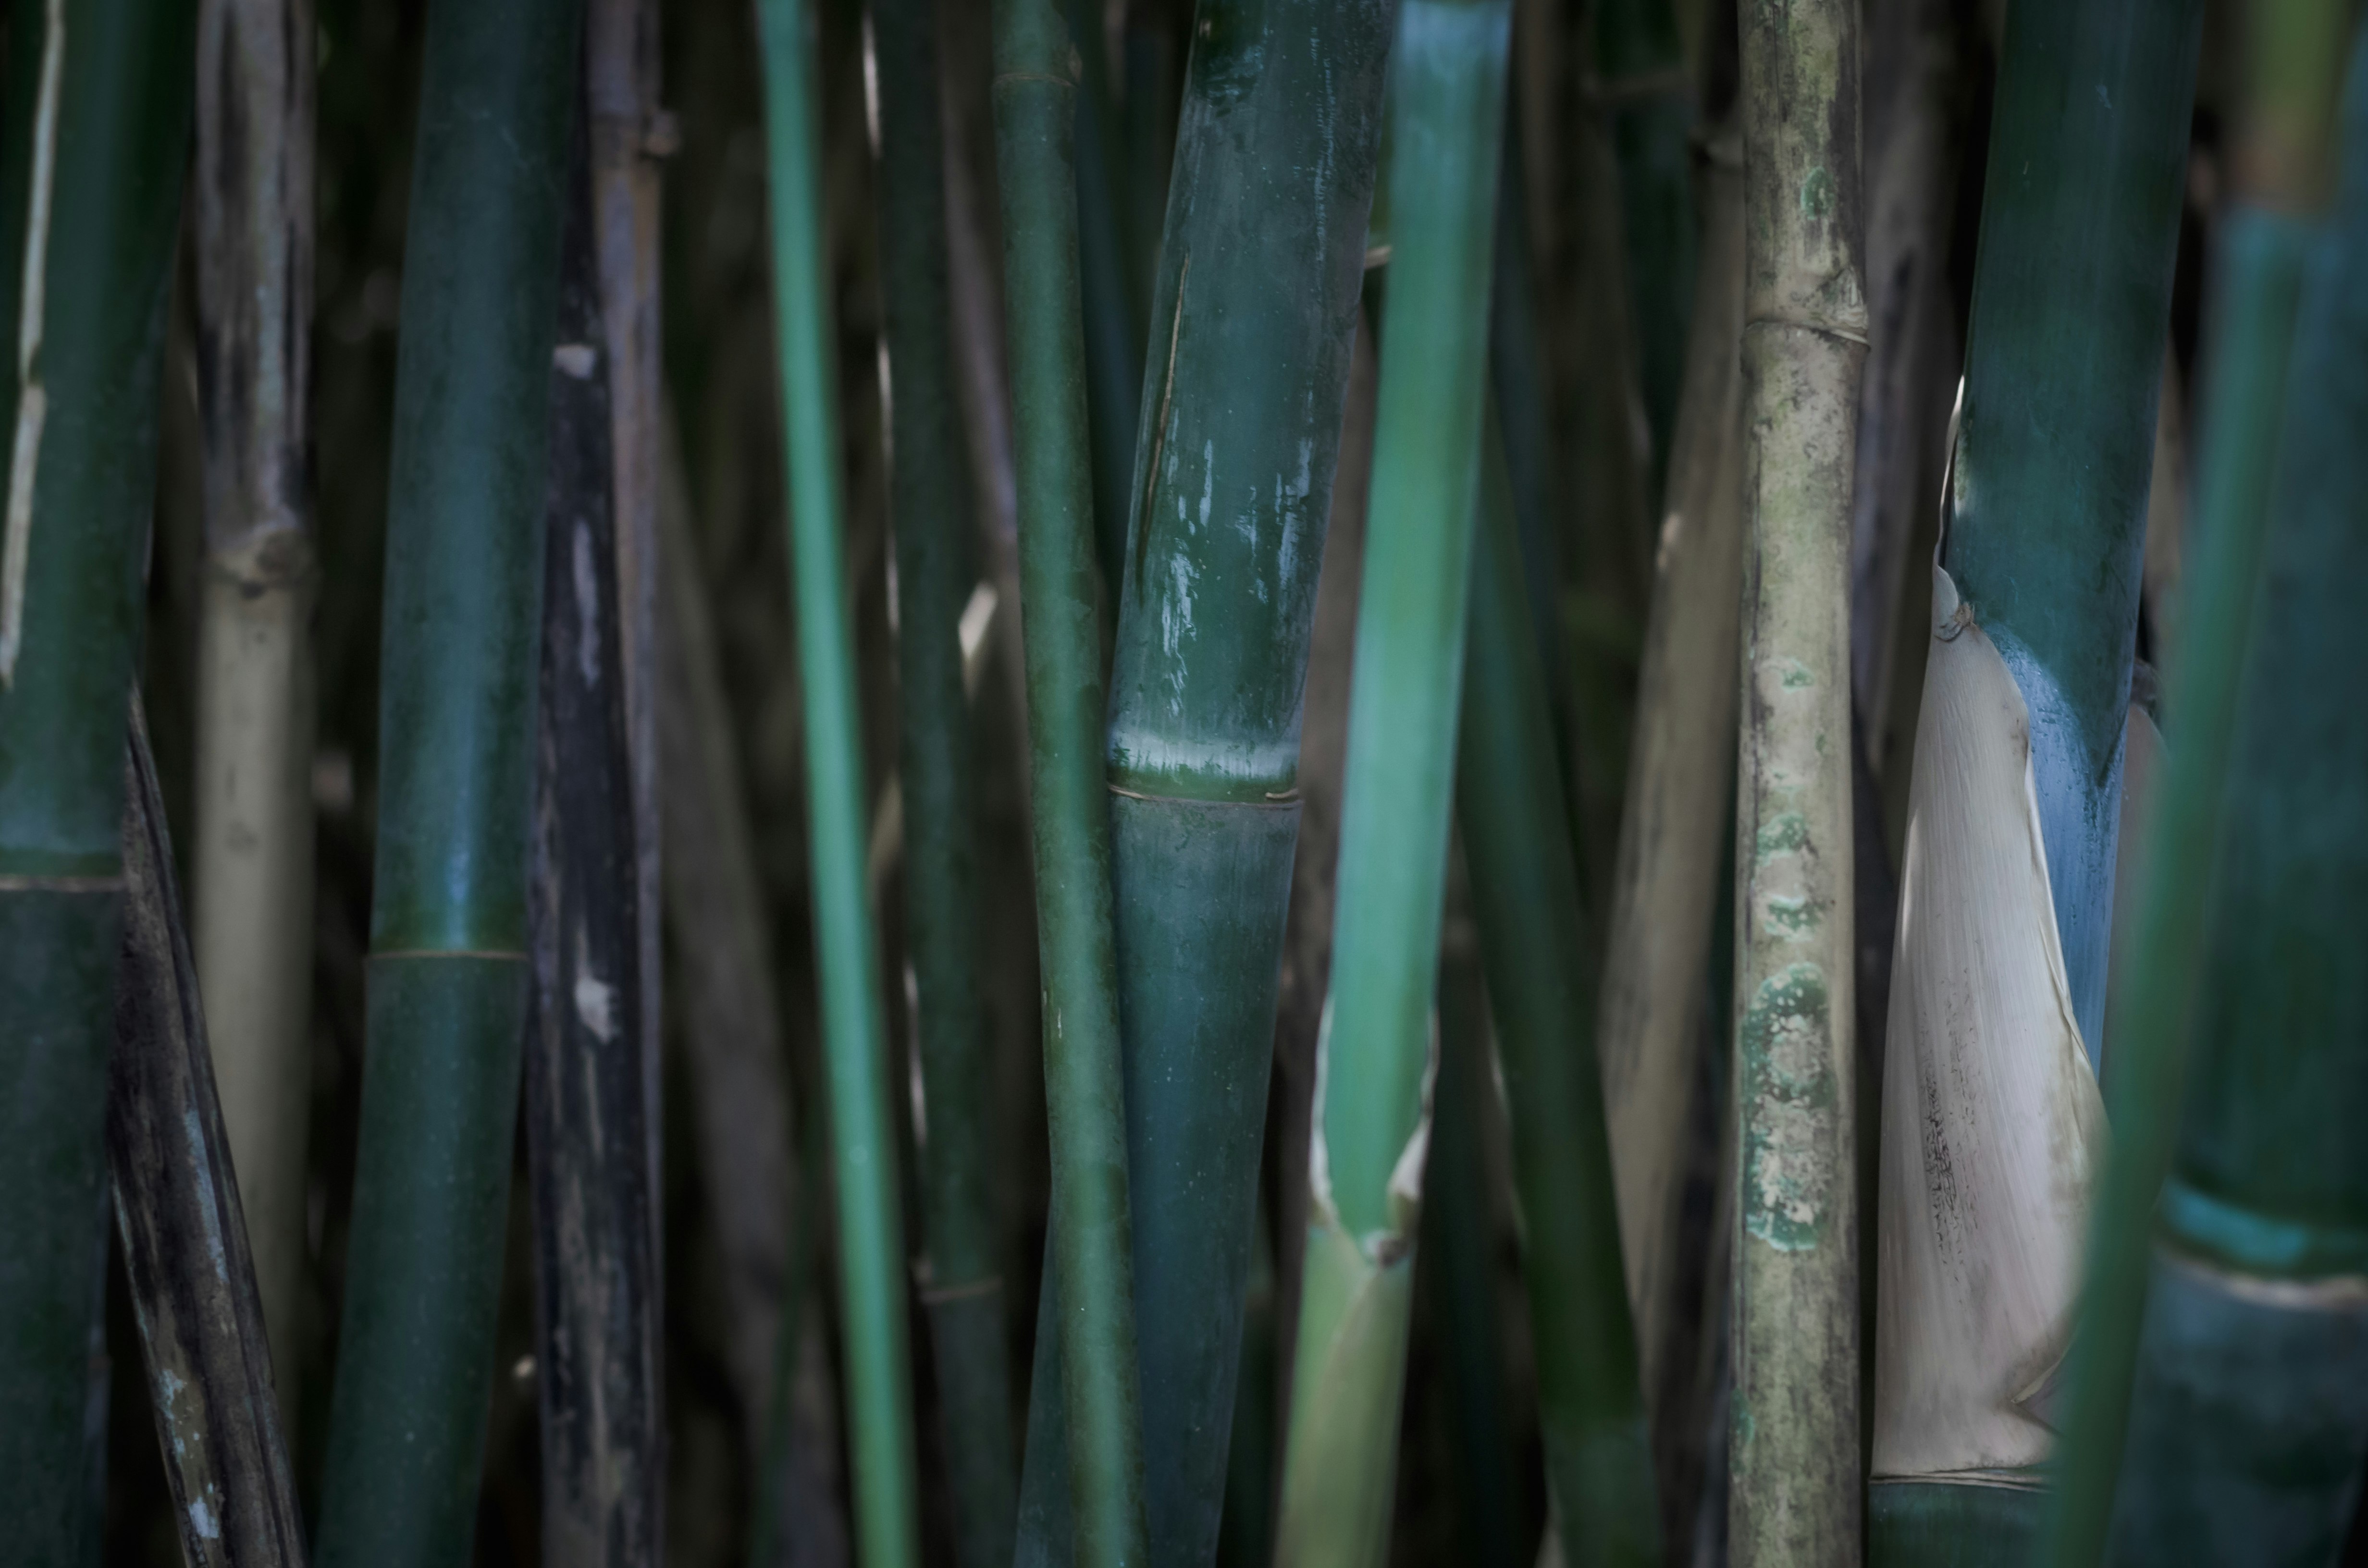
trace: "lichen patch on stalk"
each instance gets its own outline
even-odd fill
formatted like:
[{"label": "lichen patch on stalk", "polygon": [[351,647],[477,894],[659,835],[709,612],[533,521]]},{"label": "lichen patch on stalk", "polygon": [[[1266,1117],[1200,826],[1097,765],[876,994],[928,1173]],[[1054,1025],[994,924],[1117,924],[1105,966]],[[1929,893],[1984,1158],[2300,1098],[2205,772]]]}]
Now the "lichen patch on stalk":
[{"label": "lichen patch on stalk", "polygon": [[1805,848],[1808,843],[1808,830],[1805,817],[1798,812],[1788,812],[1769,818],[1759,828],[1756,842],[1756,862],[1762,868],[1784,855],[1797,853]]},{"label": "lichen patch on stalk", "polygon": [[1793,963],[1761,983],[1744,1017],[1740,1028],[1745,1102],[1743,1197],[1747,1232],[1783,1252],[1814,1251],[1830,1228],[1834,1201],[1831,1149],[1836,1145],[1836,1085],[1831,1062],[1829,988],[1821,969],[1811,963]]}]

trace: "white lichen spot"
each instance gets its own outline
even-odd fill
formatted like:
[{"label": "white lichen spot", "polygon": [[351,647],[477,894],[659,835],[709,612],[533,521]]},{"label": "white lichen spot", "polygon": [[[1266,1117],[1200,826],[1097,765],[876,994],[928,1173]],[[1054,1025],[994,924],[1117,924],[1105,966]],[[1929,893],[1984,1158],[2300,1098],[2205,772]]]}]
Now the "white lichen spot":
[{"label": "white lichen spot", "polygon": [[193,1533],[199,1539],[210,1540],[221,1540],[221,1529],[218,1517],[211,1500],[213,1488],[207,1489],[210,1495],[192,1500],[188,1510]]}]

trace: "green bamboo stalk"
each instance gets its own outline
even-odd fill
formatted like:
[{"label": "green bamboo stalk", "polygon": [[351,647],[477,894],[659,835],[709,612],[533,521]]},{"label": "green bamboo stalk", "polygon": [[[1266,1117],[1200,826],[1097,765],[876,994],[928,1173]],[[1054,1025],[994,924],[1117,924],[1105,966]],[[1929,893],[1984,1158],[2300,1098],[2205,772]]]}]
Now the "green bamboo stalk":
[{"label": "green bamboo stalk", "polygon": [[144,546],[154,498],[158,374],[190,127],[194,3],[19,0],[9,15],[7,119],[0,142],[0,418],[7,430],[6,506],[0,519],[0,1527],[13,1562],[63,1568],[97,1552],[99,1510],[82,1462],[98,1287],[106,1275],[104,1114],[124,885],[121,855],[126,700],[137,665]]},{"label": "green bamboo stalk", "polygon": [[1079,274],[1086,346],[1095,541],[1108,601],[1113,604],[1122,574],[1130,481],[1133,475],[1146,328],[1144,269],[1136,265],[1121,191],[1122,139],[1109,76],[1101,0],[1067,0],[1066,7],[1079,74],[1073,152],[1077,213]]},{"label": "green bamboo stalk", "polygon": [[1656,517],[1668,469],[1687,358],[1689,311],[1692,303],[1700,231],[1692,183],[1693,85],[1669,0],[1600,0],[1594,8],[1594,63],[1619,172],[1619,210],[1638,379],[1652,439],[1646,467],[1651,516]]},{"label": "green bamboo stalk", "polygon": [[1855,428],[1867,323],[1861,269],[1857,7],[1847,0],[1811,0],[1783,9],[1752,6],[1742,13],[1740,112],[1745,149],[1744,386],[1746,538],[1736,841],[1734,1102],[1736,1131],[1729,1552],[1738,1568],[1857,1562],[1861,1542],[1860,1369],[1852,915],[1849,565]]},{"label": "green bamboo stalk", "polygon": [[918,1561],[918,1521],[906,1325],[905,1259],[872,922],[865,878],[868,824],[842,530],[841,478],[829,275],[825,246],[812,11],[805,0],[758,0],[768,140],[774,293],[791,494],[791,551],[804,711],[811,871],[838,1216],[842,1338],[858,1543],[870,1568],[903,1568]]},{"label": "green bamboo stalk", "polygon": [[[2009,18],[1997,91],[1964,383],[1937,593],[1932,650],[1978,632],[2023,702],[2032,823],[2043,852],[2055,926],[2035,938],[2056,953],[1930,949],[1918,927],[1976,915],[1994,895],[1967,867],[1918,867],[1924,853],[1956,840],[1920,835],[1907,848],[1884,1079],[1883,1286],[1878,1310],[1869,1555],[1878,1562],[1930,1562],[1935,1552],[1980,1552],[1982,1561],[2025,1562],[2045,1500],[2033,1470],[2049,1439],[2024,1403],[2031,1378],[2061,1353],[2074,1289],[2071,1234],[2037,1233],[1998,1211],[2027,1199],[2038,1227],[2078,1224],[2076,1197],[2058,1206],[2041,1190],[2087,1185],[2089,1144],[2065,1148],[2049,1172],[1940,1145],[1934,1131],[1998,1103],[1964,1091],[1966,1072],[2079,1121],[2096,1103],[2094,1085],[2059,1069],[2034,1034],[1996,1027],[1958,1037],[1930,1009],[1960,988],[2006,1006],[2016,964],[2055,975],[2089,1066],[2098,1062],[2150,460],[2198,51],[2199,8],[2095,0],[2080,6],[2017,8]],[[1964,1356],[1964,1313],[2009,1319],[1968,1302],[1960,1266],[1932,1265],[1933,1248],[1984,1248],[1981,1267],[2014,1277],[2015,1323],[1987,1352],[2011,1363],[1975,1368]],[[1929,700],[1918,724],[1916,799],[1948,789],[1981,722],[1960,709],[1946,722]],[[1981,809],[2013,814],[2024,808],[2010,793]],[[1918,889],[1924,875],[1941,875],[1952,890]],[[1974,1142],[2003,1153],[2009,1142],[1975,1131]],[[1926,677],[1929,699],[1943,657],[1934,652]]]},{"label": "green bamboo stalk", "polygon": [[[2368,1424],[2357,1376],[2368,1181],[2355,1144],[2368,998],[2355,934],[2368,820],[2356,783],[2368,733],[2337,672],[2360,665],[2347,598],[2368,541],[2359,487],[2368,224],[2368,69],[2355,67],[2344,197],[2336,224],[2320,224],[2348,6],[2332,0],[2277,0],[2250,11],[2237,199],[2221,220],[2190,587],[2166,689],[2174,740],[2148,831],[2126,998],[2114,1041],[2113,1142],[2093,1213],[2056,1511],[2048,1521],[2047,1562],[2084,1565],[2112,1559],[2335,1561],[2350,1524]],[[2182,1096],[2189,1054],[2195,1053],[2195,1093]]]},{"label": "green bamboo stalk", "polygon": [[[1111,901],[1110,824],[1098,743],[1105,707],[1091,547],[1091,496],[1076,182],[1069,173],[1079,93],[1078,61],[1055,0],[997,0],[995,12],[995,109],[1005,233],[1006,309],[1014,393],[1023,631],[1025,642],[1053,1209],[1037,1355],[1039,1385],[1056,1368],[1075,1523],[1065,1534],[1083,1562],[1143,1564],[1148,1558],[1129,1208],[1129,1176]],[[1053,1549],[1031,1544],[1023,1516],[1021,1555]]]},{"label": "green bamboo stalk", "polygon": [[1507,1091],[1516,1182],[1524,1218],[1524,1275],[1529,1295],[1540,1419],[1565,1564],[1647,1564],[1661,1558],[1652,1460],[1622,1258],[1602,1084],[1593,1052],[1595,987],[1546,687],[1526,612],[1524,575],[1502,445],[1492,433],[1483,461],[1457,774],[1458,814]]},{"label": "green bamboo stalk", "polygon": [[305,1248],[305,1152],[310,1094],[313,820],[310,788],[314,720],[310,623],[315,592],[309,452],[313,233],[313,60],[298,42],[314,35],[312,0],[207,0],[199,6],[196,181],[199,401],[205,437],[206,567],[200,608],[191,925],[222,1103],[264,1306],[283,1419],[297,1409],[295,1322]]},{"label": "green bamboo stalk", "polygon": [[1357,635],[1331,981],[1317,1055],[1317,1123],[1309,1158],[1310,1209],[1277,1560],[1285,1568],[1381,1563],[1386,1552],[1429,1102],[1432,1019],[1486,379],[1487,304],[1511,9],[1508,0],[1407,0],[1399,9],[1393,74],[1392,287],[1383,329],[1372,499]]},{"label": "green bamboo stalk", "polygon": [[194,1568],[302,1568],[305,1559],[303,1525],[273,1390],[273,1369],[229,1142],[215,1089],[197,972],[173,880],[171,843],[142,715],[134,702],[123,830],[126,882],[123,940],[108,1093],[107,1155],[124,1279],[135,1308],[152,1404],[184,1560]]},{"label": "green bamboo stalk", "polygon": [[[1154,312],[1109,711],[1108,758],[1149,1529],[1160,1563],[1208,1562],[1220,1525],[1294,837],[1300,700],[1351,354],[1376,148],[1389,17],[1382,6],[1274,0],[1256,13],[1204,12],[1186,82]],[[1023,1549],[1066,1555],[1057,1422],[1030,1442],[1022,1481]]]},{"label": "green bamboo stalk", "polygon": [[405,264],[390,493],[380,725],[381,779],[362,1107],[344,1309],[316,1549],[324,1564],[428,1564],[464,1558],[473,1535],[529,989],[527,912],[543,564],[546,433],[579,9],[575,0],[438,1],[428,20]]},{"label": "green bamboo stalk", "polygon": [[966,1568],[1004,1568],[1011,1560],[1016,1485],[996,1198],[999,1178],[990,1111],[991,1028],[981,991],[976,832],[971,791],[973,767],[959,622],[973,586],[970,478],[954,392],[936,37],[930,0],[873,0],[874,44],[879,83],[882,290],[891,390],[891,494],[896,550],[906,941],[918,997],[916,1029],[927,1114],[921,1142],[926,1282],[952,1499],[957,1559]]}]

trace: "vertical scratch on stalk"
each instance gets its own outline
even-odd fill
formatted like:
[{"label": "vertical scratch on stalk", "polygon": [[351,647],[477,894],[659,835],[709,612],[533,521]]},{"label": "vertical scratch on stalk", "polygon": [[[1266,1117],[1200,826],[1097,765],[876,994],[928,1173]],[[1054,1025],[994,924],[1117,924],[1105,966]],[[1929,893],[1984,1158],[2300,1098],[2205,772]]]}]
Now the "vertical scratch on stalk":
[{"label": "vertical scratch on stalk", "polygon": [[22,635],[23,605],[35,487],[35,470],[46,412],[46,392],[36,375],[45,303],[45,261],[53,189],[57,121],[64,48],[63,0],[45,0],[43,51],[36,114],[32,175],[20,308],[18,365],[19,390],[6,503],[5,545],[0,547],[0,687],[11,687]]}]

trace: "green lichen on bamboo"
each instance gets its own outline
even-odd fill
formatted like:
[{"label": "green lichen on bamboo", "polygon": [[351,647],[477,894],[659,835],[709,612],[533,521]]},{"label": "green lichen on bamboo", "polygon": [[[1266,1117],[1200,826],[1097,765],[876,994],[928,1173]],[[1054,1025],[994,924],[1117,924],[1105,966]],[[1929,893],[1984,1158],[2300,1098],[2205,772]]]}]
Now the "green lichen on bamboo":
[{"label": "green lichen on bamboo", "polygon": [[1855,1561],[1860,1542],[1859,1364],[1852,1014],[1830,1000],[1849,994],[1852,958],[1848,573],[1854,434],[1866,325],[1860,265],[1856,7],[1822,0],[1786,7],[1747,6],[1743,17],[1741,110],[1746,169],[1746,505],[1751,518],[1745,569],[1738,838],[1751,846],[1737,885],[1736,1219],[1730,1542],[1739,1568]]}]

